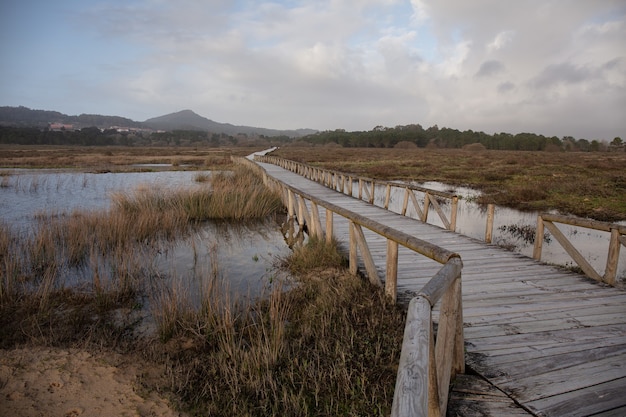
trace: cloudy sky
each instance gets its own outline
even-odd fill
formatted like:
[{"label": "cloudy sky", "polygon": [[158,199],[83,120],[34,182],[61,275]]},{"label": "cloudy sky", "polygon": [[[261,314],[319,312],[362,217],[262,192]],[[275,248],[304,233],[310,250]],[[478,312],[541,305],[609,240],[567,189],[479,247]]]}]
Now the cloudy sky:
[{"label": "cloudy sky", "polygon": [[275,128],[297,128],[369,130],[378,125],[389,126],[412,124],[509,133],[527,132],[590,139],[626,138],[626,0],[274,0],[3,0],[0,5],[0,105],[56,110],[68,114],[93,113],[125,116],[139,121],[188,108],[215,121]]}]

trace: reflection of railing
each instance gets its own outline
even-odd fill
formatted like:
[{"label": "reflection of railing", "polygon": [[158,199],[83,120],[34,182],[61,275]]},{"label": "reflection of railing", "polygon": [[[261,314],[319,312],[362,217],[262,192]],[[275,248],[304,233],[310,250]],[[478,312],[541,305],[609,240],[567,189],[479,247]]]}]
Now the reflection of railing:
[{"label": "reflection of railing", "polygon": [[[544,213],[538,216],[533,257],[538,260],[541,259],[544,231],[545,226],[555,238],[578,265],[586,275],[594,279],[611,285],[615,285],[619,257],[619,253],[621,245],[626,246],[626,226],[604,222],[592,220],[560,215]],[[558,223],[608,232],[610,233],[610,240],[605,271],[603,277],[598,273],[571,243],[563,233],[556,227],[554,223]]]},{"label": "reflection of railing", "polygon": [[[353,196],[354,192],[353,185],[358,185],[356,197],[375,205],[376,187],[385,188],[384,194],[383,207],[389,209],[392,189],[398,189],[403,190],[403,203],[400,215],[406,215],[410,202],[420,220],[427,222],[430,207],[432,206],[438,215],[446,229],[454,231],[456,227],[456,223],[458,204],[458,197],[454,194],[430,189],[413,185],[384,181],[328,170],[273,156],[266,155],[262,156],[258,155],[254,159],[261,162],[271,163],[299,174],[309,179],[320,183],[330,188],[348,195]],[[436,198],[450,201],[450,213],[448,217]],[[423,193],[423,203],[421,206],[416,197],[415,192]]]},{"label": "reflection of railing", "polygon": [[[310,234],[321,238],[332,239],[335,226],[332,218],[337,215],[348,219],[349,249],[349,268],[352,273],[357,273],[359,252],[364,263],[366,272],[371,283],[382,285],[363,232],[363,227],[387,239],[385,291],[392,299],[396,299],[397,283],[398,249],[399,244],[440,263],[442,267],[409,303],[392,410],[392,417],[415,416],[445,416],[447,406],[450,380],[458,373],[464,373],[464,347],[461,284],[462,262],[459,255],[341,207],[320,199],[294,187],[285,184],[271,177],[257,165],[256,169],[262,172],[264,183],[273,188],[281,194],[290,219],[296,218],[300,226],[306,225]],[[432,309],[440,299],[441,303],[436,334],[433,329]],[[325,208],[325,227],[322,227],[319,206]],[[243,159],[239,162],[251,164]]]}]

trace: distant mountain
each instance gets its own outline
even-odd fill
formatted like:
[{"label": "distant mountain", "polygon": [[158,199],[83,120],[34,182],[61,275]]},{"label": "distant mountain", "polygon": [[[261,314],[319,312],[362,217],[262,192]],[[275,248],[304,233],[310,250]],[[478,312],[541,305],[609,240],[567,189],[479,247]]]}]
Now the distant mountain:
[{"label": "distant mountain", "polygon": [[106,129],[114,126],[136,128],[151,128],[157,130],[191,130],[206,131],[214,133],[224,133],[230,135],[244,134],[252,136],[258,135],[298,137],[318,132],[312,129],[282,130],[245,126],[237,126],[226,123],[219,123],[201,116],[190,110],[185,110],[149,119],[143,122],[138,122],[124,117],[83,114],[76,116],[69,116],[56,111],[36,110],[21,106],[17,107],[0,106],[0,125],[11,126],[45,128],[54,123],[71,124],[76,129],[95,126],[102,129]]},{"label": "distant mountain", "polygon": [[76,116],[69,116],[56,111],[36,110],[21,106],[17,107],[0,107],[0,125],[46,128],[52,123],[70,124],[79,129],[85,127],[90,127],[95,126],[101,128],[108,128],[112,126],[121,126],[137,128],[141,127],[141,123],[127,118],[116,116],[106,116],[90,114],[83,114]]},{"label": "distant mountain", "polygon": [[168,130],[195,130],[206,131],[216,133],[224,133],[230,135],[244,134],[249,135],[282,136],[298,137],[318,132],[312,129],[282,130],[245,126],[239,126],[226,123],[219,123],[201,116],[190,110],[183,110],[178,112],[154,118],[149,119],[143,122],[144,126],[155,129]]}]

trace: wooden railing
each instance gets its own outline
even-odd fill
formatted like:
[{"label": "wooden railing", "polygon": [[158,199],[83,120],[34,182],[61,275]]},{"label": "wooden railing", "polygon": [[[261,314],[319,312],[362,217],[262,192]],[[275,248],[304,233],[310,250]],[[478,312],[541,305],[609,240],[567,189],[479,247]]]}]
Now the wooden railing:
[{"label": "wooden railing", "polygon": [[[615,285],[619,258],[619,254],[621,245],[626,246],[626,226],[593,220],[553,214],[543,213],[538,216],[533,257],[538,260],[541,260],[544,237],[544,229],[547,228],[552,235],[561,245],[587,276],[601,282],[604,282],[610,285]],[[597,272],[554,223],[564,224],[607,232],[610,234],[610,240],[605,271],[603,276]]]},{"label": "wooden railing", "polygon": [[[446,229],[455,231],[458,207],[458,197],[454,194],[430,189],[418,186],[374,179],[320,168],[270,155],[256,155],[255,161],[275,164],[342,193],[359,198],[372,204],[376,204],[376,190],[384,189],[384,194],[381,200],[382,207],[389,209],[393,189],[400,190],[403,195],[403,203],[399,214],[406,215],[410,203],[420,220],[427,223],[430,207],[434,209]],[[438,199],[449,202],[450,206],[449,216],[444,212]],[[418,202],[415,192],[423,193],[423,205]]]},{"label": "wooden railing", "polygon": [[[372,257],[363,230],[365,228],[387,239],[385,283],[385,293],[395,301],[397,296],[398,249],[400,245],[440,263],[442,267],[409,303],[392,409],[392,417],[422,416],[446,416],[450,380],[457,374],[465,372],[461,280],[462,262],[458,254],[379,223],[361,215],[318,198],[294,187],[285,184],[270,176],[259,166],[242,158],[238,162],[253,165],[262,175],[265,184],[281,194],[290,219],[297,219],[300,226],[306,225],[310,234],[328,240],[332,239],[335,228],[334,216],[341,216],[348,220],[349,248],[348,252],[350,273],[357,274],[359,253],[364,264],[366,274],[372,284],[383,285]],[[432,309],[441,300],[439,319],[436,333],[433,326]],[[321,223],[320,208],[325,209],[325,225]]]}]

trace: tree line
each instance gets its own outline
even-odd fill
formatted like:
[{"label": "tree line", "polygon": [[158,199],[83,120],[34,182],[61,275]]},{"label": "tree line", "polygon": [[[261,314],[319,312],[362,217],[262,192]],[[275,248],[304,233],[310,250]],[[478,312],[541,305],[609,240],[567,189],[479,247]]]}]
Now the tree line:
[{"label": "tree line", "polygon": [[[462,148],[468,145],[479,143],[487,149],[502,150],[517,150],[532,151],[555,150],[599,151],[606,149],[607,144],[597,140],[577,139],[570,136],[559,138],[555,136],[549,137],[532,133],[520,133],[516,134],[504,133],[488,134],[484,132],[476,132],[471,130],[461,131],[449,128],[440,128],[436,125],[425,129],[419,123],[405,126],[397,126],[393,128],[378,126],[369,131],[362,131],[348,132],[342,129],[321,132],[303,137],[300,141],[318,145],[335,144],[345,147],[372,147],[389,148],[409,143],[419,147],[454,148]],[[621,138],[615,138],[611,145],[622,145]]]},{"label": "tree line", "polygon": [[30,127],[0,126],[0,144],[31,145],[115,146],[246,146],[262,140],[270,144],[283,144],[291,140],[288,136],[270,137],[261,136],[249,137],[245,134],[233,136],[222,133],[213,133],[204,131],[186,130],[178,130],[162,132],[120,132],[115,129],[108,129],[102,130],[96,127],[89,127],[78,130],[53,130]]},{"label": "tree line", "polygon": [[266,144],[279,146],[291,143],[303,143],[311,145],[320,145],[335,144],[344,147],[367,147],[390,148],[408,145],[420,147],[451,148],[461,148],[474,144],[480,144],[487,149],[535,151],[551,150],[580,151],[600,151],[609,149],[624,150],[625,148],[621,138],[617,137],[609,144],[596,140],[576,139],[570,136],[559,138],[555,136],[549,137],[531,133],[520,133],[516,134],[504,133],[489,134],[470,130],[464,131],[448,128],[440,128],[436,125],[425,129],[418,124],[390,128],[378,126],[369,131],[357,131],[349,132],[342,129],[320,132],[297,139],[292,139],[286,136],[268,137],[264,136],[232,135],[202,131],[177,130],[162,132],[120,132],[114,129],[102,130],[96,127],[89,127],[78,130],[54,130],[31,127],[0,126],[0,144],[37,145],[119,146],[240,146]]}]

